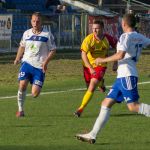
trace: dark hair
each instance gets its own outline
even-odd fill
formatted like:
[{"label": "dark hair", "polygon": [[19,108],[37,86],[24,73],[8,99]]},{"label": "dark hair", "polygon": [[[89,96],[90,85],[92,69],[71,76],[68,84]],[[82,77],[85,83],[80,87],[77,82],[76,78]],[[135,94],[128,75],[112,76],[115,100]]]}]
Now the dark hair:
[{"label": "dark hair", "polygon": [[98,24],[103,28],[104,28],[104,24],[103,21],[99,20],[93,20],[93,24]]},{"label": "dark hair", "polygon": [[136,25],[136,16],[135,18],[134,14],[126,14],[123,16],[123,20],[125,20],[129,27],[134,28]]}]

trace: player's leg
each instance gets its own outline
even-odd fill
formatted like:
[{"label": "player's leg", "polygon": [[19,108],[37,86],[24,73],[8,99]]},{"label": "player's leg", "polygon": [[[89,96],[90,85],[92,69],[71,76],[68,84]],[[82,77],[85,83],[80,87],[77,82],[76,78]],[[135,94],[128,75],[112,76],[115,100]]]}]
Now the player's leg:
[{"label": "player's leg", "polygon": [[102,103],[101,109],[99,114],[94,125],[92,130],[89,133],[85,134],[78,134],[76,135],[77,139],[83,141],[88,142],[92,144],[95,143],[97,135],[102,129],[104,127],[108,120],[109,119],[111,107],[116,103],[113,99],[107,98],[105,98]]},{"label": "player's leg", "polygon": [[33,97],[36,98],[38,95],[39,97],[39,95],[41,91],[41,87],[37,85],[33,84],[32,87],[32,91],[31,92]]},{"label": "player's leg", "polygon": [[34,72],[32,74],[32,78],[31,82],[32,86],[31,92],[33,97],[36,98],[38,95],[39,97],[39,95],[41,91],[41,89],[43,85],[45,77],[45,73],[43,73],[42,69],[33,68],[34,70]]},{"label": "player's leg", "polygon": [[[90,83],[91,77],[91,75],[89,69],[85,67],[83,67],[83,72],[86,85],[87,89],[87,90],[82,100],[82,103],[85,96],[86,99],[91,97],[92,96],[91,92],[88,92],[88,88]],[[74,113],[75,116],[80,117],[80,116],[83,111],[84,110],[79,107]],[[81,103],[80,107],[82,105]]]},{"label": "player's leg", "polygon": [[105,71],[106,71],[106,67],[103,67],[100,66],[96,67],[96,69],[98,71],[96,71],[98,75],[98,80],[100,81],[98,85],[98,90],[99,88],[100,92],[105,92],[106,90],[104,79]]},{"label": "player's leg", "polygon": [[28,83],[28,80],[20,80],[19,83],[19,87],[17,97],[18,106],[18,110],[16,114],[17,117],[21,117],[24,116],[24,104],[26,96],[26,91]]},{"label": "player's leg", "polygon": [[131,103],[127,104],[128,108],[131,112],[137,112],[139,114],[145,115],[146,117],[150,117],[150,105],[142,103],[136,102]]},{"label": "player's leg", "polygon": [[90,82],[89,86],[86,92],[83,97],[81,104],[77,111],[77,112],[76,116],[77,114],[79,118],[84,109],[87,105],[91,99],[93,95],[94,91],[97,86],[97,85],[99,82],[97,79],[93,78],[92,78]]},{"label": "player's leg", "polygon": [[25,63],[22,63],[19,73],[18,77],[19,83],[19,85],[17,97],[18,106],[18,110],[16,114],[17,117],[21,117],[24,116],[24,104],[26,95],[26,91],[29,80],[29,73],[30,67],[27,63],[23,62]]},{"label": "player's leg", "polygon": [[137,77],[131,76],[130,77],[122,78],[122,82],[121,80],[123,86],[122,91],[123,94],[126,102],[127,102],[127,106],[130,111],[132,112],[136,112],[140,114],[142,114],[148,117],[150,117],[150,105],[142,103],[139,103],[138,101],[139,97],[137,85],[137,81],[138,81]]},{"label": "player's leg", "polygon": [[89,102],[91,99],[96,88],[99,83],[99,82],[103,80],[103,77],[105,73],[106,68],[105,67],[101,67],[99,66],[95,68],[94,69],[96,73],[92,75],[91,74],[91,78],[89,86],[87,90],[87,91],[84,96],[81,104],[79,108],[79,110],[83,110]]},{"label": "player's leg", "polygon": [[103,93],[106,91],[106,86],[105,85],[104,78],[99,82],[98,87],[99,91]]},{"label": "player's leg", "polygon": [[110,114],[111,107],[117,102],[122,102],[123,100],[122,94],[121,94],[119,89],[120,85],[118,81],[117,79],[107,95],[107,97],[102,101],[101,108],[100,112],[94,125],[92,130],[89,133],[85,134],[78,134],[76,135],[77,139],[88,142],[93,143],[96,141],[97,134],[98,134],[105,125],[107,122],[109,118]]},{"label": "player's leg", "polygon": [[106,68],[98,67],[96,67],[95,69],[94,67],[96,74],[91,75],[90,72],[91,71],[87,68],[84,68],[84,74],[85,80],[87,84],[89,83],[88,89],[87,90],[83,98],[80,106],[74,114],[78,117],[80,117],[80,116],[84,109],[87,105],[91,99],[96,88],[100,80],[103,78]]}]

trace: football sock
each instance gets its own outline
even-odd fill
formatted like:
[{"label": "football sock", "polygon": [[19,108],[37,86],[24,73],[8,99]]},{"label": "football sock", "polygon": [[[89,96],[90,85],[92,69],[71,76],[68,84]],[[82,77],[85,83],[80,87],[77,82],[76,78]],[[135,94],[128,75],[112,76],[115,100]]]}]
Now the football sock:
[{"label": "football sock", "polygon": [[93,95],[93,92],[87,91],[84,96],[82,100],[82,102],[79,108],[79,110],[83,110],[84,108],[88,103],[91,99]]},{"label": "football sock", "polygon": [[26,91],[22,91],[18,90],[17,98],[18,102],[18,107],[19,111],[23,111],[23,107],[26,95]]},{"label": "football sock", "polygon": [[139,109],[138,113],[141,114],[146,115],[144,116],[150,117],[150,105],[142,103],[139,104]]},{"label": "football sock", "polygon": [[91,136],[95,138],[95,140],[98,133],[104,126],[108,120],[110,115],[110,111],[111,109],[107,107],[103,106],[101,106],[101,110],[100,111],[99,116],[98,116],[96,121],[91,132],[90,131]]}]

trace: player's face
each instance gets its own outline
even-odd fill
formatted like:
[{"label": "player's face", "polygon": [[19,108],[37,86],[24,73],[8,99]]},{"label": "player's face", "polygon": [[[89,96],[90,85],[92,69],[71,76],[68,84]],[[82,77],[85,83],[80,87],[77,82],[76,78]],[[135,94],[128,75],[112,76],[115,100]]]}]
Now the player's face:
[{"label": "player's face", "polygon": [[103,32],[103,27],[102,27],[98,24],[93,24],[92,29],[93,33],[97,36],[100,36]]},{"label": "player's face", "polygon": [[38,31],[41,30],[41,18],[37,16],[33,15],[31,20],[31,24],[33,28],[33,29]]}]

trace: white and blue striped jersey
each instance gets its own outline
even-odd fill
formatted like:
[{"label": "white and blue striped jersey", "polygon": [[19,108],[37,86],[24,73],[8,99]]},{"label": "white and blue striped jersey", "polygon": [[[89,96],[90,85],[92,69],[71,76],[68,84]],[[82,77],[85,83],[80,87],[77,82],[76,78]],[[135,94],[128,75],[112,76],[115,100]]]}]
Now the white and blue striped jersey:
[{"label": "white and blue striped jersey", "polygon": [[150,39],[145,37],[145,36],[141,34],[134,31],[134,32],[125,33],[121,35],[119,40],[117,44],[117,51],[124,51],[126,52],[125,57],[121,60],[118,61],[118,67],[117,74],[118,72],[117,78],[125,77],[130,76],[134,76],[138,77],[138,71],[137,73],[136,63],[138,60],[141,53],[141,50],[145,47],[149,45],[150,45]]},{"label": "white and blue striped jersey", "polygon": [[45,60],[47,57],[50,50],[52,50],[56,49],[56,47],[52,33],[51,33],[45,29],[43,29],[41,33],[37,35],[33,33],[32,28],[27,30],[24,33],[20,43],[20,46],[25,48],[24,54],[22,60],[22,62],[26,62],[33,66],[33,67],[42,69],[42,64]]}]

